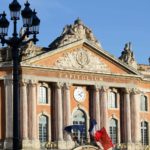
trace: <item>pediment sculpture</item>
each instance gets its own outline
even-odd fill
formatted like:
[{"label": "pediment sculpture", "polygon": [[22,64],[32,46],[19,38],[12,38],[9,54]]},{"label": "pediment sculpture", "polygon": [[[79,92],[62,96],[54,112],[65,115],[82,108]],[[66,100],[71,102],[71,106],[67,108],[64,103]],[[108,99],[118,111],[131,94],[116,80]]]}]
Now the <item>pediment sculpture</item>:
[{"label": "pediment sculpture", "polygon": [[110,73],[110,70],[107,65],[102,62],[98,57],[94,55],[89,51],[82,48],[83,49],[77,49],[71,52],[68,52],[64,53],[62,57],[58,58],[58,60],[54,63],[53,67],[58,69],[75,70],[84,71],[101,72]]},{"label": "pediment sculpture", "polygon": [[79,19],[75,20],[74,24],[68,25],[65,26],[61,35],[52,42],[49,46],[50,49],[55,49],[62,46],[69,44],[82,39],[86,39],[87,40],[93,44],[98,47],[101,47],[100,43],[98,41],[93,34],[91,30],[92,29],[90,29],[84,25],[82,21],[78,18]]},{"label": "pediment sculpture", "polygon": [[122,52],[120,57],[119,58],[122,62],[126,63],[131,66],[135,68],[136,70],[137,68],[137,63],[134,57],[133,51],[131,49],[131,43],[129,42],[130,43],[126,43],[123,51]]}]

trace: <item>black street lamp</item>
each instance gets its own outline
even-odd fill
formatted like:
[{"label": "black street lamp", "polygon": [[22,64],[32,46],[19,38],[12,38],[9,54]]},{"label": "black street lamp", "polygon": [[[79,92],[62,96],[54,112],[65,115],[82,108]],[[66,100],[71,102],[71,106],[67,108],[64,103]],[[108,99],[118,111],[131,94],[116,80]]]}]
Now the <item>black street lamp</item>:
[{"label": "black street lamp", "polygon": [[[30,5],[27,0],[26,4],[25,2],[25,7],[21,12],[23,20],[23,27],[25,30],[24,34],[20,37],[18,37],[17,28],[17,20],[21,19],[20,18],[20,14],[21,6],[18,2],[17,0],[13,0],[11,4],[9,6],[11,17],[12,22],[13,20],[13,32],[12,37],[11,37],[7,39],[4,37],[7,36],[8,32],[9,22],[6,18],[6,15],[4,11],[1,15],[0,13],[0,38],[2,46],[4,46],[4,44],[6,44],[11,47],[12,52],[13,70],[13,149],[17,150],[18,149],[20,148],[20,144],[19,140],[20,136],[19,113],[19,108],[20,110],[19,103],[19,74],[20,60],[20,56],[19,47],[26,44],[31,41],[33,41],[35,44],[38,40],[36,37],[36,36],[39,32],[39,28],[40,22],[39,18],[36,16],[36,12],[31,10]],[[33,36],[34,37],[25,41],[25,37],[31,35],[32,34]]]}]

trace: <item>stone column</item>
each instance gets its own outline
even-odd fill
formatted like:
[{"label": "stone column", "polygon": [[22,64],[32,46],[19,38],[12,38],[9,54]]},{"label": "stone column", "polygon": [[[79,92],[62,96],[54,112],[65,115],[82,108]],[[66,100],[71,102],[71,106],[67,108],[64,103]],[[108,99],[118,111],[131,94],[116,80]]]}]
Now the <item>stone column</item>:
[{"label": "stone column", "polygon": [[130,91],[131,93],[130,89],[126,89],[128,88],[124,89],[124,117],[125,131],[125,142],[127,143],[131,143],[131,114],[130,109],[131,111],[130,106]]},{"label": "stone column", "polygon": [[5,130],[5,138],[6,138],[4,142],[4,148],[6,149],[10,149],[12,148],[13,140],[12,142],[13,138],[13,80],[11,79],[7,79],[4,81],[5,87],[5,117],[6,121],[5,124],[6,122],[5,127],[6,127]]},{"label": "stone column", "polygon": [[36,107],[36,98],[37,100],[36,89],[37,83],[35,81],[31,80],[30,79],[29,88],[29,95],[28,99],[29,103],[29,136],[30,140],[36,140],[38,139],[37,134],[37,122]]},{"label": "stone column", "polygon": [[56,126],[57,128],[56,133],[56,137],[58,141],[63,141],[63,119],[62,115],[63,117],[62,104],[62,89],[63,83],[59,82],[57,84],[56,82],[55,91],[55,95],[56,93],[55,98],[56,104],[55,102],[56,108],[55,106],[56,110],[55,108],[56,120]]},{"label": "stone column", "polygon": [[[71,124],[70,120],[71,116],[71,112],[70,97],[70,85],[72,84],[66,83],[64,85],[64,96],[63,103],[64,101],[63,109],[64,113],[62,114],[64,114],[63,119],[64,117],[64,127],[65,127]],[[65,134],[64,138],[68,141],[69,140],[71,140],[71,138],[69,134]]]},{"label": "stone column", "polygon": [[100,101],[101,99],[100,104],[101,107],[100,108],[101,112],[100,110],[101,118],[101,128],[104,127],[105,127],[105,128],[108,132],[108,108],[107,110],[108,106],[107,108],[108,103],[107,105],[108,101],[108,87],[105,87],[103,85],[100,91],[100,96],[101,94]]},{"label": "stone column", "polygon": [[27,95],[27,85],[26,81],[21,81],[20,86],[20,120],[21,124],[20,122],[21,132],[21,136],[22,140],[27,140],[28,138],[28,110]]},{"label": "stone column", "polygon": [[98,85],[94,85],[94,95],[93,104],[94,110],[93,108],[94,114],[94,119],[96,119],[98,127],[100,128],[101,127],[100,124],[100,91],[99,93],[100,86]]},{"label": "stone column", "polygon": [[[50,116],[48,120],[49,120],[48,124],[49,123],[48,131],[49,131],[48,137],[48,141],[51,141],[52,140],[51,135],[52,137],[51,128],[51,122],[52,124],[51,119],[52,114],[50,112]],[[48,101],[50,105],[50,109],[52,109],[51,100],[52,100],[51,91],[51,86],[49,84],[48,89]]]},{"label": "stone column", "polygon": [[135,143],[139,143],[140,141],[140,113],[139,115],[140,109],[140,94],[139,90],[135,89],[133,89],[131,95],[131,121],[132,119],[131,124],[131,130],[132,142]]}]

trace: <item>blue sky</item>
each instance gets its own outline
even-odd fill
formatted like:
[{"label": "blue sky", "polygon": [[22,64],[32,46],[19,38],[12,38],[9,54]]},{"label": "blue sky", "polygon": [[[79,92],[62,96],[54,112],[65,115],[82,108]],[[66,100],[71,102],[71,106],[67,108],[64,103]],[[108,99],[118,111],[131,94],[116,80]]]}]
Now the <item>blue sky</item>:
[{"label": "blue sky", "polygon": [[[150,57],[150,0],[73,0],[75,1],[69,0],[28,0],[31,4],[31,8],[35,8],[37,10],[39,18],[41,19],[40,34],[38,35],[39,41],[36,45],[47,47],[55,38],[61,34],[63,27],[67,24],[72,24],[77,17],[81,18],[85,25],[92,29],[94,34],[100,42],[103,48],[111,54],[115,56],[115,57],[119,57],[124,47],[125,43],[130,41],[132,44],[132,49],[134,53],[136,59],[139,64],[148,64],[148,57]],[[9,18],[9,13],[8,4],[13,0],[0,0],[0,11],[1,13],[4,9],[7,13],[7,18]],[[22,4],[26,1],[24,0],[17,0]],[[11,28],[9,31],[11,32]]]}]

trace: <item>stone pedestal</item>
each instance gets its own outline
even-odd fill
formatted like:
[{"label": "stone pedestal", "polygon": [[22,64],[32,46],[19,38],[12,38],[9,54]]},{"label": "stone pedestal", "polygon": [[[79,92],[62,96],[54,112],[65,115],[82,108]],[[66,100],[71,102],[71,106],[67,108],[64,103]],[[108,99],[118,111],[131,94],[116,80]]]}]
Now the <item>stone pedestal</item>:
[{"label": "stone pedestal", "polygon": [[40,141],[38,140],[23,140],[22,143],[22,150],[40,150]]},{"label": "stone pedestal", "polygon": [[6,150],[12,150],[13,144],[13,139],[11,138],[7,138],[6,140],[5,138],[4,145],[3,149]]},{"label": "stone pedestal", "polygon": [[66,150],[70,150],[74,148],[75,147],[75,143],[72,141],[58,141],[58,149]]}]

